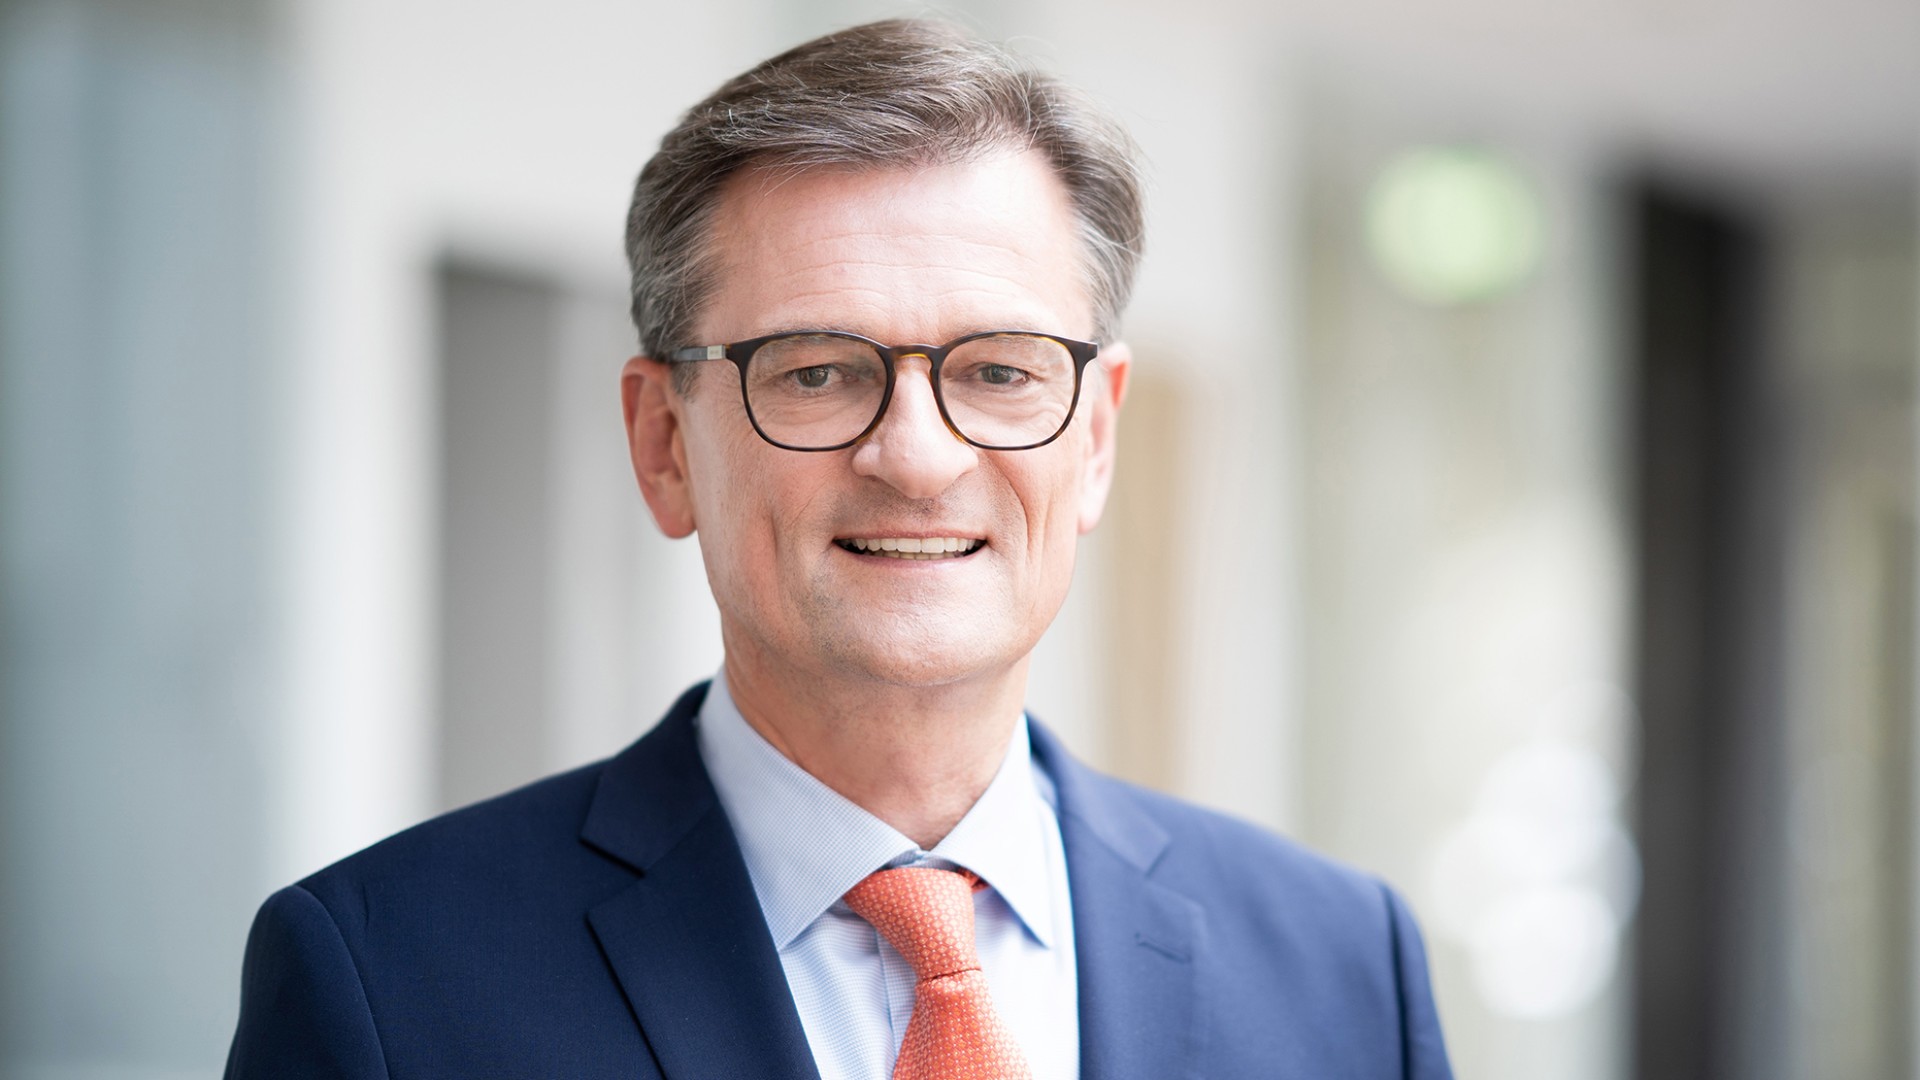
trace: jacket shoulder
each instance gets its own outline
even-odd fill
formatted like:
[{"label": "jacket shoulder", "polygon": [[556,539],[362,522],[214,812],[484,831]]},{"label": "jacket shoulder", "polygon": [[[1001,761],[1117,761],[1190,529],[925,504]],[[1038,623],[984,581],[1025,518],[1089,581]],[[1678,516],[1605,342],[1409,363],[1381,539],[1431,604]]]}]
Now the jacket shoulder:
[{"label": "jacket shoulder", "polygon": [[339,918],[345,911],[364,906],[372,896],[412,896],[424,902],[440,894],[464,894],[474,898],[520,885],[528,887],[579,871],[582,865],[606,861],[581,843],[580,832],[606,764],[605,760],[564,772],[416,824],[314,873],[298,882]]},{"label": "jacket shoulder", "polygon": [[[1135,830],[1158,830],[1147,878],[1190,898],[1207,929],[1211,972],[1240,998],[1296,1019],[1294,1052],[1324,1055],[1323,1065],[1305,1070],[1308,1075],[1349,1075],[1334,1066],[1370,1054],[1411,1080],[1447,1080],[1451,1074],[1432,995],[1423,939],[1404,901],[1382,880],[1251,823],[1110,778],[1083,775],[1083,781],[1110,810],[1128,806]],[[1323,1040],[1329,1033],[1373,1031],[1363,1049],[1346,1036]],[[1238,1049],[1260,1041],[1235,1040]]]},{"label": "jacket shoulder", "polygon": [[1130,802],[1166,832],[1168,842],[1152,872],[1156,880],[1204,885],[1219,903],[1245,902],[1270,908],[1276,898],[1285,897],[1295,919],[1314,917],[1349,924],[1360,914],[1371,928],[1384,928],[1393,899],[1390,888],[1377,876],[1316,851],[1288,837],[1229,814],[1102,775],[1095,782],[1110,785],[1115,795]]},{"label": "jacket shoulder", "polygon": [[1383,927],[1393,896],[1379,879],[1243,819],[1101,773],[1076,760],[1044,725],[1029,723],[1036,756],[1054,781],[1063,815],[1077,818],[1087,833],[1110,846],[1157,881],[1181,891],[1205,894],[1212,909],[1246,902],[1270,911],[1284,897],[1293,922],[1323,918],[1351,926],[1356,913],[1371,913],[1373,927]]}]

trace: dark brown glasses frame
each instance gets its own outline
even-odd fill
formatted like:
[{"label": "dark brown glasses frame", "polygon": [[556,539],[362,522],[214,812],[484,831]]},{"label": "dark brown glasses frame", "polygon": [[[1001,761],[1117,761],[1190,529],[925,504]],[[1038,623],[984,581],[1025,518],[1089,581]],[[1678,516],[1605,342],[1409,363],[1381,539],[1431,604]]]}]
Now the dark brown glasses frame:
[{"label": "dark brown glasses frame", "polygon": [[[1085,366],[1098,355],[1099,344],[1039,332],[1020,330],[994,330],[969,334],[941,345],[911,344],[890,346],[854,333],[822,330],[782,332],[723,345],[691,346],[671,350],[664,361],[675,364],[725,359],[731,361],[738,370],[743,406],[756,433],[770,445],[797,452],[831,452],[853,446],[869,436],[885,416],[895,386],[897,361],[910,356],[923,356],[929,361],[929,376],[939,414],[950,432],[967,444],[986,450],[1014,451],[1040,448],[1056,440],[1069,426],[1076,411]],[[885,373],[883,391],[873,418],[859,434],[843,442],[823,447],[797,446],[774,439],[761,426],[754,414],[747,379],[748,363],[755,352],[769,342],[793,337],[831,337],[864,343],[881,357]],[[1016,334],[1047,339],[1063,346],[1075,362],[1072,399],[1060,426],[1043,440],[1019,445],[1003,446],[976,441],[959,429],[948,410],[941,387],[940,370],[950,351],[978,339]]]}]

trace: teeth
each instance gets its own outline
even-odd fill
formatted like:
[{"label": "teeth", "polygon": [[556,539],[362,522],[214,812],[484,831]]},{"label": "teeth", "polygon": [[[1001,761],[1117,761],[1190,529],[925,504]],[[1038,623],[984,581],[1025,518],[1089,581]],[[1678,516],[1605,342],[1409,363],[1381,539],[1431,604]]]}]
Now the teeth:
[{"label": "teeth", "polygon": [[921,560],[947,558],[969,553],[981,546],[984,541],[951,537],[914,538],[855,538],[842,541],[842,545],[852,550],[898,558]]}]

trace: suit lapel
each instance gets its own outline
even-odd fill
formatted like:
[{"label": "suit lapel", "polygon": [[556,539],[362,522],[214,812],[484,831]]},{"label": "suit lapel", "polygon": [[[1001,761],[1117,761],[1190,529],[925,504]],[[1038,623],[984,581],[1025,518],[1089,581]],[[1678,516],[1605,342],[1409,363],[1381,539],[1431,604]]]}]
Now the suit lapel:
[{"label": "suit lapel", "polygon": [[685,694],[656,729],[607,765],[582,832],[585,842],[638,871],[639,881],[588,912],[589,923],[664,1074],[671,1080],[747,1076],[818,1077],[810,1050],[736,840],[699,759],[693,723],[706,689],[704,684]]},{"label": "suit lapel", "polygon": [[1059,816],[1071,890],[1080,1002],[1081,1080],[1159,1080],[1200,1075],[1205,1032],[1196,971],[1203,962],[1204,915],[1196,901],[1152,879],[1152,870],[1170,841],[1165,831],[1144,813],[1124,787],[1081,766],[1038,724],[1031,725],[1035,753],[1054,780],[1059,794]]}]

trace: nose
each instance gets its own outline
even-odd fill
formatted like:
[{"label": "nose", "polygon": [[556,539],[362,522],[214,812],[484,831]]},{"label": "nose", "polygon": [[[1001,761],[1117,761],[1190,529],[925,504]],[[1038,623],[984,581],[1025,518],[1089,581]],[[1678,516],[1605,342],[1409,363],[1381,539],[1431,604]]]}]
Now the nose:
[{"label": "nose", "polygon": [[956,436],[942,420],[933,390],[929,365],[923,357],[902,357],[897,364],[895,386],[885,414],[872,433],[854,449],[853,466],[857,474],[882,480],[910,499],[921,500],[937,497],[979,462],[979,451]]}]

